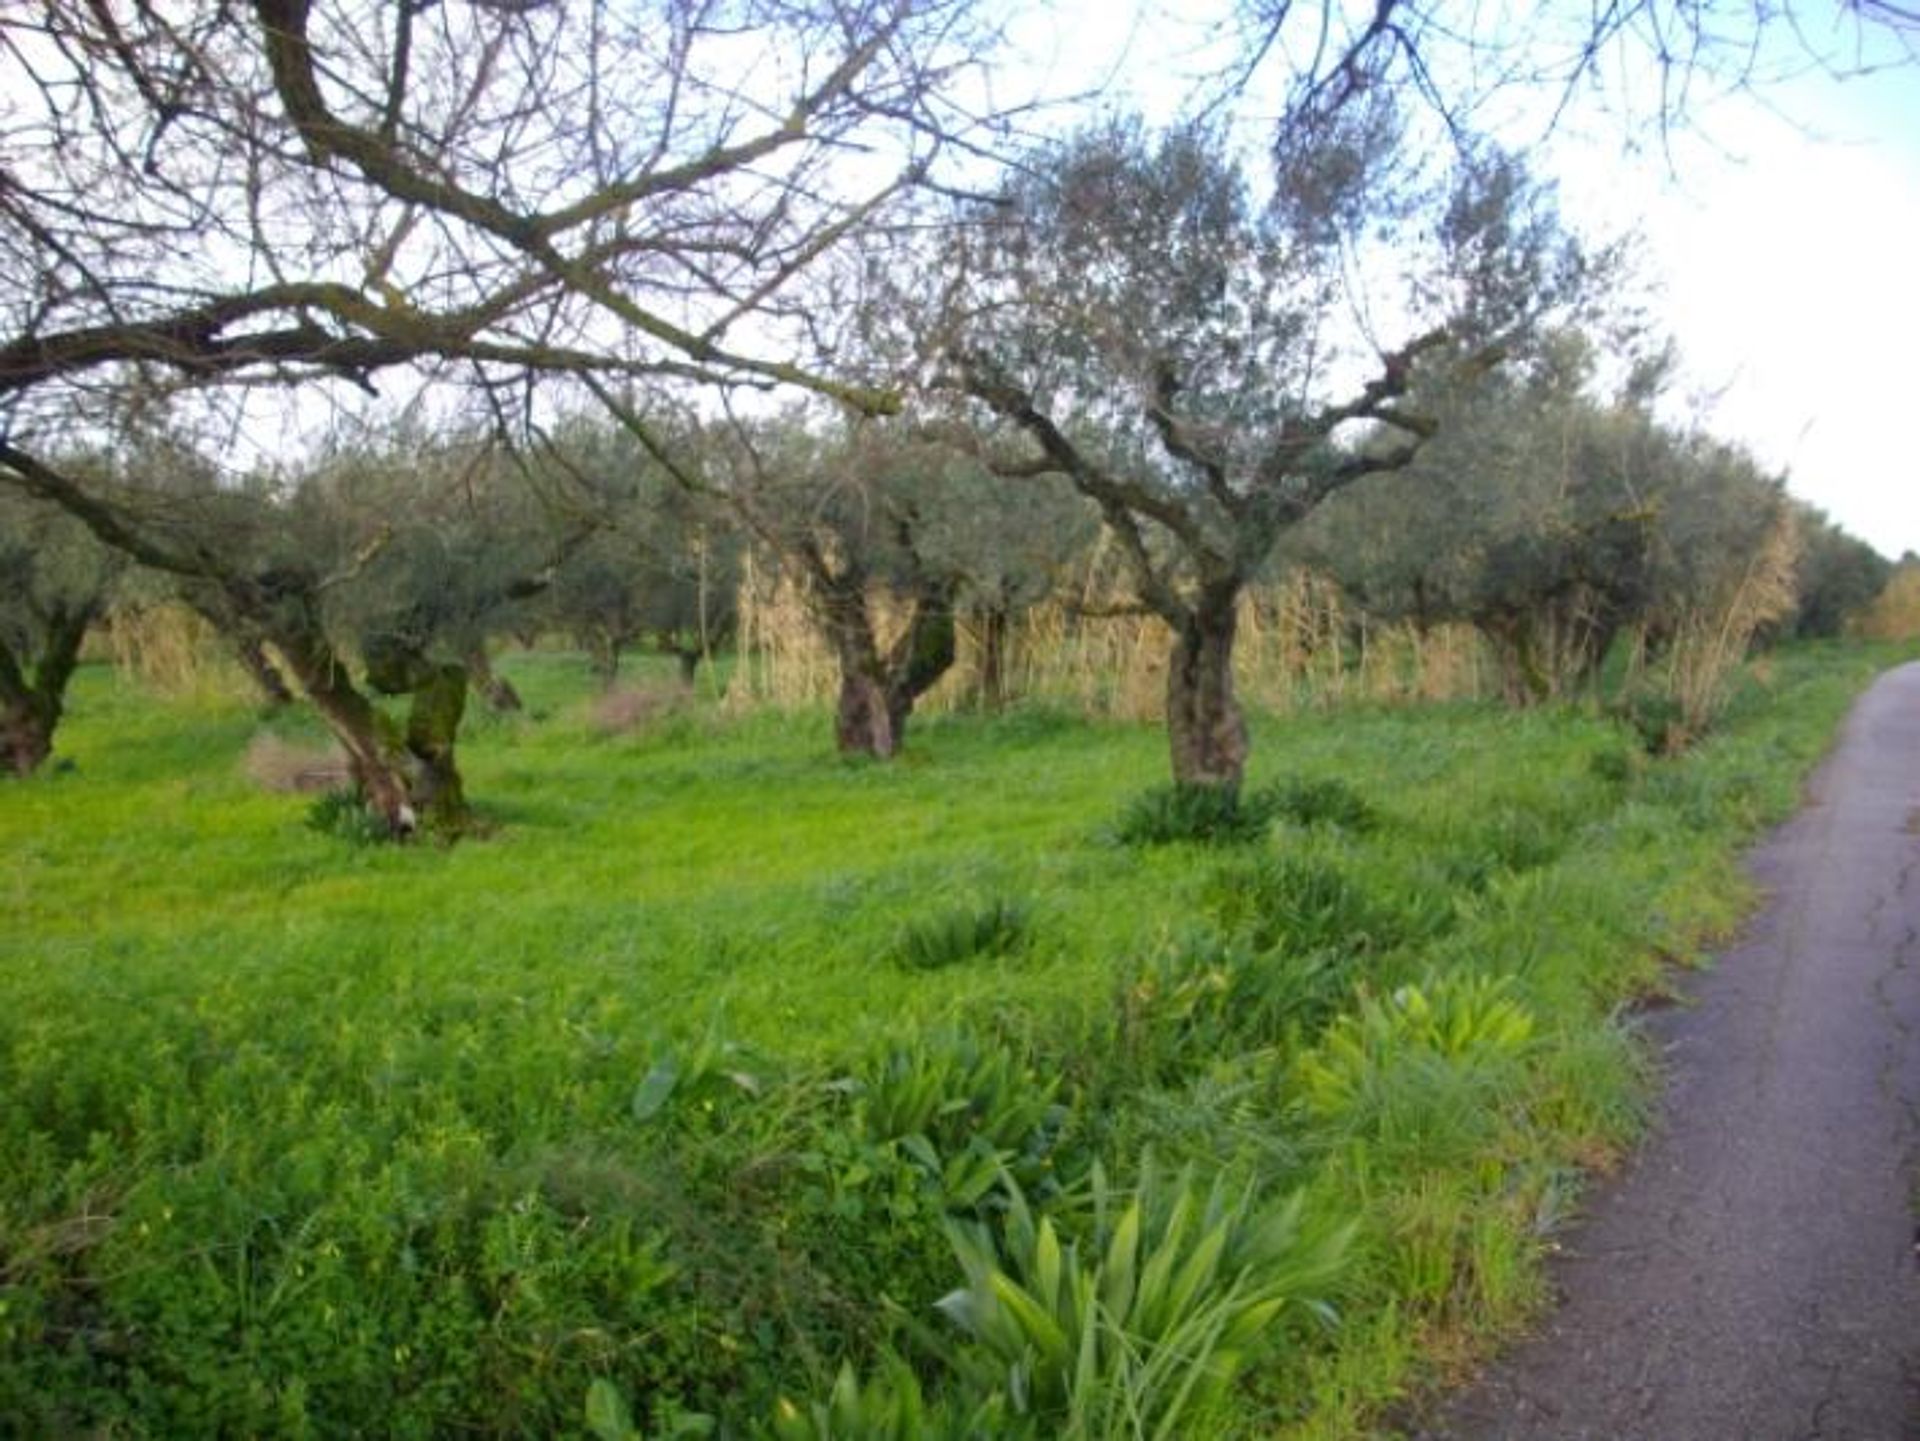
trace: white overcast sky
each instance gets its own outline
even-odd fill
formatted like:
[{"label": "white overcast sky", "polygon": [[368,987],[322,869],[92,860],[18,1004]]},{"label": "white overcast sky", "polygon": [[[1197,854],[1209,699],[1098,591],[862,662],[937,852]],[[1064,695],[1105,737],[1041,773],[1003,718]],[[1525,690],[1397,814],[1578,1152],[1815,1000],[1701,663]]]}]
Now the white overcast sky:
[{"label": "white overcast sky", "polygon": [[[1563,211],[1596,239],[1638,228],[1659,290],[1658,315],[1680,346],[1683,368],[1669,405],[1674,414],[1748,446],[1766,465],[1787,473],[1791,490],[1891,557],[1920,547],[1920,198],[1920,64],[1840,80],[1784,49],[1769,80],[1750,93],[1701,95],[1687,129],[1667,137],[1591,106],[1579,109],[1546,146],[1531,146],[1542,171],[1559,182]],[[1191,20],[1202,6],[1182,3],[1179,20],[1140,17],[1133,7],[1095,0],[1060,0],[1026,12],[1014,29],[1019,49],[1051,87],[1099,87],[1107,105],[1131,103],[1163,117],[1177,104],[1207,32]],[[1809,36],[1821,48],[1843,48],[1849,37]],[[1526,144],[1538,135],[1499,138]]]}]

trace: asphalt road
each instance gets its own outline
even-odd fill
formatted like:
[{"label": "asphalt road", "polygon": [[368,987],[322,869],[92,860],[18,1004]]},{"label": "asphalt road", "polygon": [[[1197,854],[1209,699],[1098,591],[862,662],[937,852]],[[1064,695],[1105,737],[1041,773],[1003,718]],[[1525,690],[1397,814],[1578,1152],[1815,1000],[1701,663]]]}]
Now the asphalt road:
[{"label": "asphalt road", "polygon": [[1803,811],[1752,854],[1750,867],[1770,898],[1738,943],[1686,987],[1694,1003],[1660,1015],[1651,1026],[1670,1073],[1661,1123],[1627,1173],[1593,1197],[1587,1219],[1567,1235],[1553,1275],[1564,1302],[1527,1340],[1414,1434],[1439,1441],[1897,1441],[1920,1437],[1920,1255],[1915,1206],[1920,1159],[1920,664],[1885,674],[1857,704]]}]

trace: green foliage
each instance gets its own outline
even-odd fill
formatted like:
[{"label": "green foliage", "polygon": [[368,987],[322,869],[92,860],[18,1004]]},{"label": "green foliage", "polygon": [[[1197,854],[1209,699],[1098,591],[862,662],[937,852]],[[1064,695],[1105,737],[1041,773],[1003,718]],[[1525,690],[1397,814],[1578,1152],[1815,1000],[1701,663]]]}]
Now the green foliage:
[{"label": "green foliage", "polygon": [[1511,995],[1508,981],[1484,976],[1449,976],[1431,979],[1423,986],[1405,985],[1384,998],[1362,995],[1358,1010],[1339,1018],[1313,1050],[1303,1055],[1297,1069],[1306,1101],[1314,1108],[1329,1115],[1350,1110],[1360,1102],[1383,1069],[1400,1064],[1411,1055],[1431,1057],[1460,1068],[1505,1064],[1520,1056],[1533,1035],[1534,1020]]},{"label": "green foliage", "polygon": [[916,919],[903,930],[890,952],[896,963],[910,970],[933,970],[973,960],[1008,956],[1025,948],[1032,941],[1032,910],[1028,904],[1004,897],[996,897],[978,905],[955,908],[927,918]]},{"label": "green foliage", "polygon": [[887,1356],[879,1373],[862,1382],[850,1366],[842,1365],[825,1400],[799,1404],[782,1397],[776,1409],[772,1429],[776,1441],[970,1441],[986,1436],[1017,1441],[1034,1434],[1025,1421],[1010,1414],[1004,1398],[996,1394],[969,1406],[964,1402],[928,1403],[917,1375],[896,1356]]},{"label": "green foliage", "polygon": [[1157,786],[1130,799],[1110,830],[1114,841],[1125,846],[1154,846],[1185,842],[1205,844],[1245,844],[1259,839],[1267,832],[1276,812],[1271,800],[1262,793],[1246,794],[1230,787],[1187,784]]},{"label": "green foliage", "polygon": [[1204,1186],[1192,1171],[1159,1173],[1148,1160],[1130,1194],[1118,1191],[1097,1168],[1092,1179],[1092,1224],[1083,1236],[1063,1236],[1051,1217],[1037,1216],[1017,1188],[1009,1187],[1005,1214],[996,1226],[956,1223],[950,1231],[967,1283],[938,1304],[972,1342],[952,1359],[977,1388],[1004,1393],[1017,1413],[1034,1418],[1050,1435],[1075,1438],[1170,1437],[1193,1434],[1214,1422],[1228,1389],[1243,1367],[1286,1335],[1282,1322],[1295,1310],[1330,1319],[1330,1298],[1344,1268],[1354,1229],[1309,1215],[1301,1196],[1265,1203],[1221,1177]]},{"label": "green foliage", "polygon": [[1262,792],[1262,804],[1270,806],[1273,812],[1303,825],[1332,825],[1356,834],[1366,834],[1377,828],[1381,819],[1377,810],[1349,783],[1335,776],[1315,780],[1295,778]]},{"label": "green foliage", "polygon": [[1338,853],[1303,849],[1230,864],[1216,872],[1208,889],[1209,906],[1223,925],[1259,950],[1281,949],[1296,956],[1325,951],[1357,955],[1370,955],[1431,940],[1454,924],[1451,900],[1412,878],[1394,877],[1386,884],[1362,880]]},{"label": "green foliage", "polygon": [[[1428,1325],[1504,1324],[1527,1299],[1538,1232],[1564,1211],[1574,1163],[1615,1154],[1636,1125],[1646,1078],[1614,1014],[1739,911],[1731,847],[1787,810],[1869,660],[1839,649],[1783,656],[1703,745],[1614,782],[1592,760],[1626,745],[1616,723],[1578,711],[1351,711],[1255,723],[1281,774],[1363,776],[1392,819],[1369,830],[1294,818],[1249,852],[1096,846],[1087,833],[1161,758],[1157,736],[1131,728],[957,717],[929,728],[918,765],[848,773],[785,722],[720,716],[691,739],[610,752],[579,717],[593,682],[578,657],[509,655],[506,669],[543,722],[493,727],[473,739],[471,769],[499,809],[493,838],[456,849],[331,844],[300,825],[302,801],[260,792],[240,769],[256,720],[241,703],[156,703],[86,666],[69,735],[79,779],[13,788],[0,812],[10,909],[0,968],[0,1413],[25,1434],[578,1435],[590,1393],[597,1419],[658,1436],[711,1421],[719,1435],[793,1422],[879,1436],[913,1405],[888,1353],[909,1355],[927,1435],[1053,1435],[1178,1397],[1171,1352],[1128,1347],[1104,1311],[1091,1324],[1097,1375],[1045,1414],[1013,1415],[1013,1356],[949,1330],[932,1306],[956,1284],[950,1222],[1037,1303],[1041,1222],[1100,1288],[1129,1202],[1140,1199],[1141,1267],[1182,1191],[1192,1196],[1177,1272],[1193,1259],[1209,1202],[1303,1193],[1302,1233],[1338,1214],[1358,1227],[1339,1283],[1297,1293],[1340,1302],[1341,1326],[1280,1325],[1242,1352],[1233,1385],[1191,1367],[1184,1434],[1269,1434],[1309,1412],[1314,1427],[1401,1393]],[[875,966],[935,894],[1044,897],[1045,938],[1014,965]],[[1185,1316],[1196,1346],[1263,1273],[1220,1264]],[[1164,1161],[1150,1187],[1092,1186],[1150,1146]],[[1009,1172],[1031,1220],[1013,1220]]]},{"label": "green foliage", "polygon": [[384,844],[395,839],[394,833],[369,806],[362,791],[355,785],[324,790],[310,802],[306,810],[305,824],[310,830],[360,846]]},{"label": "green foliage", "polygon": [[1666,692],[1642,689],[1625,697],[1615,706],[1616,713],[1638,738],[1643,749],[1649,756],[1666,757],[1685,749],[1694,738],[1688,728],[1684,707],[1678,698]]},{"label": "green foliage", "polygon": [[1338,1009],[1354,977],[1353,955],[1337,948],[1298,951],[1275,947],[1255,948],[1207,929],[1185,934],[1177,943],[1149,958],[1124,980],[1118,995],[1119,1042],[1134,1069],[1161,1082],[1192,1074],[1215,1060],[1243,1050],[1274,1045],[1299,1032],[1313,1030]]}]

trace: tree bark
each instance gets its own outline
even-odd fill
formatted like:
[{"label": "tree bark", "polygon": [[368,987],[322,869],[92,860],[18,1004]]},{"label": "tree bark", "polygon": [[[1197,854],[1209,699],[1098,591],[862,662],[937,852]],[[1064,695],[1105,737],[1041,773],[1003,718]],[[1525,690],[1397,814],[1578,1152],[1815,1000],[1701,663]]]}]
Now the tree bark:
[{"label": "tree bark", "polygon": [[827,635],[838,665],[840,680],[835,722],[836,745],[842,754],[864,754],[887,760],[897,753],[900,737],[894,723],[886,673],[863,591],[844,586],[820,596],[818,601]]},{"label": "tree bark", "polygon": [[1245,720],[1233,689],[1233,651],[1237,630],[1238,583],[1220,583],[1203,588],[1198,598],[1178,623],[1168,674],[1167,716],[1173,775],[1177,784],[1218,788],[1237,794],[1242,783],[1249,746]]},{"label": "tree bark", "polygon": [[917,701],[951,669],[957,655],[957,635],[953,604],[954,586],[950,583],[934,582],[924,585],[914,599],[906,627],[888,657],[886,684],[888,712],[896,746],[903,742],[908,720]]},{"label": "tree bark", "polygon": [[51,757],[53,736],[64,713],[65,690],[78,663],[82,643],[98,612],[96,607],[88,606],[69,611],[59,611],[46,618],[45,645],[30,671],[5,643],[0,643],[0,766],[18,778],[28,777]]},{"label": "tree bark", "polygon": [[471,818],[455,756],[455,745],[464,710],[470,677],[465,666],[447,663],[427,666],[413,678],[405,737],[406,749],[416,764],[410,787],[411,799],[422,825],[439,835],[456,835],[468,828]]},{"label": "tree bark", "polygon": [[266,654],[262,640],[256,636],[237,636],[233,641],[234,655],[259,692],[264,704],[275,711],[292,705],[296,699],[285,679]]},{"label": "tree bark", "polygon": [[354,686],[345,666],[322,634],[295,623],[276,630],[271,636],[302,688],[346,754],[352,776],[369,809],[379,816],[395,838],[410,835],[418,828],[419,816],[412,802],[406,768],[387,736],[390,728],[371,701]]},{"label": "tree bark", "polygon": [[409,697],[408,717],[400,739],[408,802],[416,825],[446,838],[465,831],[471,819],[457,765],[456,744],[470,679],[467,667],[453,662],[434,662],[408,642],[376,637],[364,646],[368,684],[384,695]]},{"label": "tree bark", "polygon": [[471,647],[465,653],[464,660],[474,688],[490,708],[497,713],[514,713],[523,710],[523,701],[509,680],[495,672],[485,646],[483,642]]}]

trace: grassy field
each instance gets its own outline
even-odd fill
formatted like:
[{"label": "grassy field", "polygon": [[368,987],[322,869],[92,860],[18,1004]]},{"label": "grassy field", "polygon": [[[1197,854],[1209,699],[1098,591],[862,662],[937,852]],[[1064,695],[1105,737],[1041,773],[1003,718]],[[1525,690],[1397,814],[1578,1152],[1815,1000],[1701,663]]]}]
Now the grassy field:
[{"label": "grassy field", "polygon": [[1835,649],[1775,657],[1740,693],[1721,733],[1680,760],[1649,762],[1618,724],[1579,710],[1349,710],[1258,722],[1252,784],[1272,791],[1274,819],[1243,844],[1121,845],[1115,825],[1165,768],[1159,733],[1036,712],[926,722],[889,767],[836,760],[824,717],[675,712],[624,736],[594,729],[576,657],[509,656],[527,713],[475,721],[464,764],[490,836],[449,849],[358,845],[306,825],[308,801],[258,789],[241,764],[261,721],[235,702],[157,702],[96,669],[82,674],[61,748],[74,768],[0,790],[0,1435],[586,1435],[794,1435],[1361,1435],[1408,1392],[1535,1303],[1540,1249],[1577,1194],[1580,1168],[1606,1164],[1631,1136],[1647,1078],[1630,1038],[1632,1007],[1743,910],[1738,844],[1788,809],[1848,701],[1892,652]]}]

